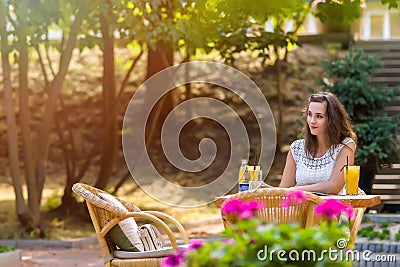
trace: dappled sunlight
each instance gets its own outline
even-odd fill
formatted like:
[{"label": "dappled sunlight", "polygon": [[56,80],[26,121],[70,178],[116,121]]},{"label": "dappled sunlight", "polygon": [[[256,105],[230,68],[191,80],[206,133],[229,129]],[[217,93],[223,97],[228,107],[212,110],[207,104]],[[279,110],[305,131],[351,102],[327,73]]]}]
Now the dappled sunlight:
[{"label": "dappled sunlight", "polygon": [[0,205],[0,239],[13,239],[18,237],[18,234],[20,230],[20,223],[18,220],[15,210],[15,203],[13,199],[4,199],[5,195],[4,193],[3,195],[3,190],[0,189],[0,198],[1,196]]},{"label": "dappled sunlight", "polygon": [[[77,222],[75,218],[67,218],[62,220],[56,217],[51,218],[45,213],[61,204],[62,188],[45,188],[43,195],[41,209],[44,215],[43,218],[47,227],[45,231],[45,239],[66,240],[71,240],[84,237],[94,236],[93,226],[89,222],[85,223],[81,221]],[[20,222],[18,220],[15,207],[15,194],[12,186],[4,184],[0,184],[0,239],[27,239],[36,238],[36,234],[35,230],[30,230],[30,232],[24,232]],[[24,192],[26,195],[26,187],[24,187]]]},{"label": "dappled sunlight", "polygon": [[133,183],[127,183],[126,187],[122,188],[119,193],[118,197],[124,200],[134,204],[143,210],[155,210],[164,212],[178,219],[182,224],[192,223],[209,219],[213,219],[218,218],[219,214],[219,208],[210,204],[194,208],[172,207],[174,206],[167,205],[151,197],[139,188],[132,192],[131,193]]}]

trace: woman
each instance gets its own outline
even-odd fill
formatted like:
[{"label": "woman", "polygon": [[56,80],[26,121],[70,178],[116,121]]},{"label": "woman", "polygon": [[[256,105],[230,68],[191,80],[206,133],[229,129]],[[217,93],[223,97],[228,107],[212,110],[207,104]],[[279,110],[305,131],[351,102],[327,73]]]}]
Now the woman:
[{"label": "woman", "polygon": [[347,164],[353,165],[355,156],[356,146],[356,136],[352,128],[349,117],[345,109],[338,99],[334,94],[327,92],[322,92],[311,95],[309,99],[305,114],[307,122],[303,130],[304,139],[294,141],[290,147],[282,177],[280,187],[295,187],[298,189],[329,194],[338,194],[344,186],[345,182],[344,179],[343,166]]}]

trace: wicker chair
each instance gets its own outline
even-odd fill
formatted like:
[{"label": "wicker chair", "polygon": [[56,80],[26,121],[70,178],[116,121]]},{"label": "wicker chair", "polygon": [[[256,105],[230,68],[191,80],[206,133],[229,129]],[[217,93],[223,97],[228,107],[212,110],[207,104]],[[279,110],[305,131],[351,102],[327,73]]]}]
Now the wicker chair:
[{"label": "wicker chair", "polygon": [[[315,225],[318,218],[315,217],[314,212],[315,206],[319,203],[323,201],[319,196],[305,192],[309,197],[300,204],[293,203],[287,208],[283,208],[280,202],[287,198],[286,195],[294,190],[285,188],[264,188],[249,192],[251,191],[246,191],[235,194],[225,199],[225,201],[232,199],[240,199],[246,202],[254,200],[264,203],[265,208],[258,211],[256,216],[264,223],[278,223],[297,222],[303,228]],[[230,215],[222,215],[222,218],[225,228],[229,228],[232,223]]]},{"label": "wicker chair", "polygon": [[[177,247],[176,237],[168,225],[164,221],[171,223],[178,229],[185,243],[188,243],[188,237],[182,225],[174,218],[164,213],[157,211],[142,211],[134,205],[120,199],[118,199],[125,207],[129,211],[127,212],[98,197],[98,193],[107,193],[101,190],[82,183],[75,183],[72,188],[75,193],[86,201],[89,213],[97,235],[105,265],[108,267],[111,266],[147,266],[145,267],[161,266],[161,260],[173,252]],[[119,222],[129,217],[136,219],[143,219],[149,221],[158,228],[163,230],[167,234],[173,248],[164,248],[160,250],[139,252],[128,252],[119,250],[106,234]]]},{"label": "wicker chair", "polygon": [[[315,215],[314,211],[317,204],[321,203],[323,199],[313,193],[303,192],[310,197],[300,204],[292,203],[289,208],[281,208],[281,201],[285,199],[286,194],[292,191],[291,189],[283,188],[263,188],[252,192],[248,191],[241,192],[230,196],[226,198],[223,198],[224,202],[230,199],[239,199],[246,201],[256,200],[264,203],[265,208],[257,212],[257,215],[260,220],[265,223],[275,223],[298,222],[302,228],[318,225],[327,218]],[[362,221],[363,215],[366,209],[364,208],[355,208],[354,210],[355,216],[350,220],[349,239],[348,246],[353,247],[357,236],[360,225]],[[225,228],[231,227],[232,222],[232,217],[229,215],[221,215]],[[223,203],[218,203],[219,205],[223,205]]]}]

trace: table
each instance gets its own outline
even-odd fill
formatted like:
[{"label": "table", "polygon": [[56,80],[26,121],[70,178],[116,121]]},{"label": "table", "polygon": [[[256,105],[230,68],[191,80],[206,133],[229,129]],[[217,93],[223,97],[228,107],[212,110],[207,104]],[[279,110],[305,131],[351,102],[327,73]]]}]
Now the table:
[{"label": "table", "polygon": [[350,205],[354,208],[367,208],[375,206],[381,203],[381,196],[377,195],[346,195],[342,196],[338,195],[330,195],[326,196],[321,196],[321,198],[325,200],[328,199],[332,199],[339,200],[345,203]]},{"label": "table", "polygon": [[[377,205],[381,203],[381,197],[378,195],[347,195],[343,196],[337,195],[331,195],[329,196],[322,196],[321,198],[325,200],[328,199],[333,199],[341,201],[352,206],[354,210],[355,216],[350,219],[350,234],[349,243],[352,247],[354,245],[357,235],[364,213],[367,208]],[[316,219],[314,223],[318,223],[318,219]]]},{"label": "table", "polygon": [[[353,247],[362,219],[363,215],[367,207],[368,208],[380,204],[382,198],[378,195],[328,195],[326,196],[320,196],[320,198],[324,200],[331,199],[342,201],[346,204],[351,205],[354,209],[355,216],[350,219],[350,230],[349,245]],[[309,213],[306,225],[306,227],[320,224],[325,218],[321,216],[315,216],[314,211],[311,213]],[[236,194],[239,198],[244,192],[240,193],[218,197],[215,198],[214,204],[220,208],[226,199],[230,198],[235,198]],[[251,196],[252,192],[245,193]]]},{"label": "table", "polygon": [[[339,200],[356,208],[367,208],[375,206],[381,203],[381,197],[378,195],[343,195],[345,196],[337,195],[328,195],[326,196],[319,196],[324,200],[328,199],[332,199]],[[234,196],[236,194],[230,194],[232,195],[228,195],[217,197],[215,198],[214,203],[215,206],[220,207],[226,199],[227,199]]]}]

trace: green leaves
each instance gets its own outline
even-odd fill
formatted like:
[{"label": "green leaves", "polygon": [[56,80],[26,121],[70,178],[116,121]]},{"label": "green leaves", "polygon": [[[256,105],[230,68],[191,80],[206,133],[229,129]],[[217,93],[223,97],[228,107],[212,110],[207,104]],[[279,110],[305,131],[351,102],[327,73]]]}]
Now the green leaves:
[{"label": "green leaves", "polygon": [[8,246],[0,244],[0,253],[5,252],[13,251],[14,249],[14,247],[10,246]]},{"label": "green leaves", "polygon": [[369,162],[384,164],[389,164],[395,162],[399,157],[399,143],[396,135],[400,132],[399,117],[387,117],[385,110],[385,106],[392,98],[394,94],[391,90],[385,89],[372,82],[372,77],[375,72],[379,70],[382,66],[378,56],[367,55],[361,50],[355,50],[351,48],[348,53],[343,57],[333,61],[323,63],[324,68],[331,81],[323,84],[325,88],[336,95],[345,107],[352,120],[358,139],[357,161],[362,164]]},{"label": "green leaves", "polygon": [[[302,24],[309,10],[308,4],[301,0],[294,0],[272,1],[267,0],[255,1],[250,5],[244,0],[234,1],[212,0],[201,0],[194,3],[193,8],[186,7],[187,20],[180,20],[177,22],[178,30],[182,33],[182,37],[185,41],[185,46],[189,48],[188,51],[195,51],[195,48],[200,48],[208,51],[212,49],[219,51],[222,56],[229,61],[234,60],[234,54],[250,49],[259,51],[261,56],[268,57],[267,51],[273,46],[285,48],[290,45],[296,43],[296,30],[287,32],[284,31],[284,22],[290,20],[294,20],[294,25],[299,26]],[[264,26],[267,21],[273,24],[274,31],[269,33]]]},{"label": "green leaves", "polygon": [[389,9],[394,8],[398,8],[398,0],[381,0],[381,3],[384,5],[388,4]]},{"label": "green leaves", "polygon": [[[256,201],[244,202],[238,199],[231,199],[224,203],[221,209],[222,216],[236,215],[235,220],[222,234],[221,239],[203,243],[192,249],[190,244],[187,252],[182,250],[170,256],[172,260],[179,256],[184,257],[179,266],[203,267],[238,266],[236,267],[250,266],[348,266],[349,262],[347,258],[343,257],[347,243],[349,225],[338,223],[336,218],[325,220],[318,225],[311,227],[302,228],[299,223],[264,223],[256,217],[249,216],[249,211],[254,212],[259,209],[264,209],[264,204]],[[341,211],[347,212],[349,207],[340,202],[332,203],[328,200],[318,205],[325,211],[320,214],[336,214]],[[291,209],[288,205],[294,201],[297,205],[307,197],[301,190],[287,194],[288,201],[280,201],[281,208]],[[276,206],[269,211],[275,211]],[[173,266],[166,263],[164,266]]]},{"label": "green leaves", "polygon": [[385,116],[371,119],[372,120],[366,122],[355,124],[355,128],[358,138],[358,144],[359,148],[357,152],[357,158],[360,163],[365,163],[371,160],[375,162],[375,158],[380,164],[389,164],[399,157],[399,144],[397,140],[397,134],[400,130],[400,122],[398,117],[393,118]]},{"label": "green leaves", "polygon": [[354,20],[360,17],[361,11],[361,6],[364,1],[360,0],[344,0],[340,1],[330,0],[324,1],[312,1],[316,3],[316,7],[315,14],[323,23],[337,22],[338,23],[344,22],[350,25]]},{"label": "green leaves", "polygon": [[360,229],[358,235],[362,237],[366,237],[370,240],[378,238],[378,239],[383,240],[390,240],[391,238],[391,233],[389,227],[390,227],[390,223],[381,223],[380,225],[374,224],[376,225],[372,225],[366,226]]},{"label": "green leaves", "polygon": [[[346,227],[338,226],[337,222],[333,222],[329,223],[325,222],[318,226],[306,228],[302,228],[297,224],[262,224],[256,219],[252,220],[240,221],[234,231],[226,230],[224,234],[225,239],[211,242],[207,242],[200,248],[193,251],[189,252],[186,258],[189,266],[205,266],[209,267],[218,266],[291,266],[316,266],[321,263],[324,266],[347,266],[349,263],[342,258],[337,261],[330,259],[327,250],[337,249],[339,254],[344,252],[336,248],[336,242],[341,239],[347,237],[346,232]],[[302,257],[308,257],[302,261]]]}]

